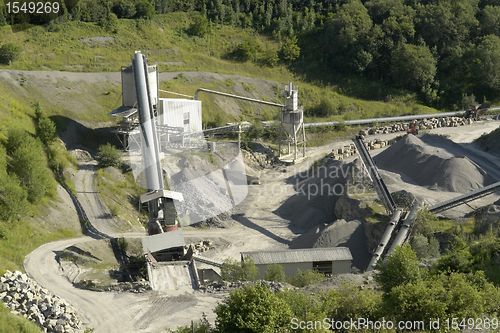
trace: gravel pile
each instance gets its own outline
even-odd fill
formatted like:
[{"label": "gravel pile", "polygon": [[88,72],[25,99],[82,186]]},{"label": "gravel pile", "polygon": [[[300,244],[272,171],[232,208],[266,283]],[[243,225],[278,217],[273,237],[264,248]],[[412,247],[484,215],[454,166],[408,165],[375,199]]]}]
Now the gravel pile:
[{"label": "gravel pile", "polygon": [[50,293],[47,289],[42,288],[25,274],[18,271],[13,272],[7,271],[0,279],[0,298],[11,311],[11,313],[22,316],[26,318],[40,326],[43,332],[50,332],[65,333],[80,332],[80,322],[76,314],[75,310],[59,297]]},{"label": "gravel pile", "polygon": [[296,289],[297,288],[284,282],[257,280],[259,281],[246,281],[228,282],[224,281],[218,282],[214,282],[208,285],[200,287],[200,291],[201,290],[208,293],[227,293],[235,289],[249,285],[258,284],[263,285],[267,287],[274,292],[292,289]]},{"label": "gravel pile", "polygon": [[[446,149],[433,146],[426,144],[419,137],[412,135],[407,135],[381,153],[373,158],[379,168],[404,174],[409,177],[420,186],[425,186],[431,189],[453,192],[465,193],[486,186],[490,181],[485,171],[475,163],[465,156],[456,156],[452,154]],[[450,141],[450,148],[455,144]]]}]

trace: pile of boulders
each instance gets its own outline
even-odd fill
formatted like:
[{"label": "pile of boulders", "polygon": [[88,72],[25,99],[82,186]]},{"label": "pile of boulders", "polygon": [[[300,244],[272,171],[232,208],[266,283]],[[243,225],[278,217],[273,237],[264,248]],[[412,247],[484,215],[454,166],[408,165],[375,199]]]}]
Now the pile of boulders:
[{"label": "pile of boulders", "polygon": [[193,254],[199,254],[207,251],[212,248],[213,248],[213,244],[211,240],[206,240],[202,241],[197,242],[199,243],[194,243],[188,244],[184,246],[185,250],[188,250],[191,246],[193,250]]},{"label": "pile of boulders", "polygon": [[213,282],[209,284],[200,287],[200,290],[209,293],[227,293],[235,289],[249,285],[258,284],[263,285],[267,287],[274,292],[292,289],[296,289],[296,287],[284,282],[269,281],[261,280],[255,281],[243,281],[229,282],[225,281]]},{"label": "pile of boulders", "polygon": [[[355,146],[352,143],[351,145],[333,149],[329,156],[331,158],[336,160],[340,160],[348,158],[352,156],[357,155],[357,151]],[[393,144],[396,141],[392,140],[384,140],[376,139],[374,140],[366,141],[364,142],[368,150],[383,148]]]},{"label": "pile of boulders", "polygon": [[[440,128],[441,127],[456,127],[460,126],[469,125],[473,123],[473,119],[453,116],[454,117],[435,118],[427,119],[427,118],[417,121],[420,130]],[[399,132],[406,131],[411,127],[412,123],[396,123],[391,125],[366,128],[360,131],[359,135],[364,137],[368,135],[381,134],[395,133]]]},{"label": "pile of boulders", "polygon": [[19,315],[26,318],[40,326],[43,332],[71,333],[80,331],[80,321],[77,317],[75,310],[58,296],[51,294],[48,290],[41,287],[24,273],[17,271],[13,272],[7,271],[0,279],[0,298],[11,311],[12,314]]}]

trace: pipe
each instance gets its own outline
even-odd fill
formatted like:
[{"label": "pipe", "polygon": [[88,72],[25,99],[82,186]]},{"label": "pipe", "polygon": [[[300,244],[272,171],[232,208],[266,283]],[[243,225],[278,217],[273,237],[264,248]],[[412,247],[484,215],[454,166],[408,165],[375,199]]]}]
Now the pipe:
[{"label": "pipe", "polygon": [[416,201],[411,210],[409,214],[405,220],[394,240],[385,258],[386,259],[391,255],[397,245],[402,245],[405,241],[407,239],[410,228],[416,217],[420,207],[420,202]]},{"label": "pipe", "polygon": [[[401,121],[416,120],[428,118],[437,118],[453,116],[459,116],[467,111],[463,110],[461,111],[439,113],[419,115],[413,115],[392,117],[374,118],[353,120],[341,121],[335,121],[315,123],[304,123],[305,127],[330,126],[334,126],[340,123],[344,123],[350,125],[356,125],[372,123],[377,122],[381,123],[386,122],[394,122]],[[500,106],[488,109],[491,110],[500,110]]]},{"label": "pipe", "polygon": [[244,100],[252,102],[255,102],[272,106],[281,107],[285,107],[286,105],[255,99],[236,95],[232,94],[225,93],[217,91],[215,91],[203,88],[200,88],[196,90],[195,95],[195,100],[198,100],[198,96],[199,92],[206,92],[220,95],[233,98]]},{"label": "pipe", "polygon": [[402,213],[402,209],[396,209],[390,220],[382,237],[379,244],[375,250],[371,260],[366,271],[368,272],[374,270],[375,266],[382,255],[392,235],[394,229],[398,223]]},{"label": "pipe", "polygon": [[139,108],[139,119],[144,141],[144,145],[142,145],[144,162],[144,169],[146,180],[146,187],[148,191],[160,190],[164,188],[161,166],[158,160],[159,152],[156,133],[156,128],[151,106],[150,97],[148,90],[146,71],[148,65],[143,61],[143,56],[140,51],[136,51],[133,62],[134,68],[134,73],[136,84],[137,99]]}]

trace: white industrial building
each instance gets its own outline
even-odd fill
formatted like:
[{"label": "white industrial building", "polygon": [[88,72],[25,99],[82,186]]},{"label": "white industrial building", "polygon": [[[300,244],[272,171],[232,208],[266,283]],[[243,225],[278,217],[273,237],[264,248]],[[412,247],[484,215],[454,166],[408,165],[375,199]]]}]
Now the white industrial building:
[{"label": "white industrial building", "polygon": [[287,279],[297,274],[298,270],[314,270],[329,275],[345,274],[351,272],[351,267],[352,255],[349,249],[345,247],[335,247],[331,248],[296,249],[277,251],[266,251],[244,252],[241,253],[242,260],[249,258],[253,260],[259,271],[258,279],[262,279],[265,276],[268,266],[272,264],[279,264],[283,267]]},{"label": "white industrial building", "polygon": [[[160,135],[163,137],[167,134],[176,134],[174,135],[194,133],[202,131],[202,110],[201,101],[176,98],[159,98],[159,79],[157,66],[153,66],[148,66],[148,73],[147,78],[153,112]],[[138,127],[138,114],[136,90],[132,66],[121,68],[122,94],[122,106],[110,112],[110,115],[118,116],[122,118],[117,129],[113,131],[118,135],[125,149],[128,149],[128,137],[132,130]]]}]

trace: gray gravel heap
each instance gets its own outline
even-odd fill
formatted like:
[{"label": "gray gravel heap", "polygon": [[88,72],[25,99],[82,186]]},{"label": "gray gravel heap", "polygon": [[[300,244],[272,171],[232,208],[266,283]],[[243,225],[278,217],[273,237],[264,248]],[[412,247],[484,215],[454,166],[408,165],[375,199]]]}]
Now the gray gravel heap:
[{"label": "gray gravel heap", "polygon": [[67,303],[59,297],[50,293],[48,290],[41,287],[33,280],[23,273],[18,271],[13,272],[7,271],[0,279],[0,298],[11,311],[12,314],[19,315],[26,318],[40,326],[43,332],[69,333],[76,332],[80,332],[80,322],[74,309]]}]

